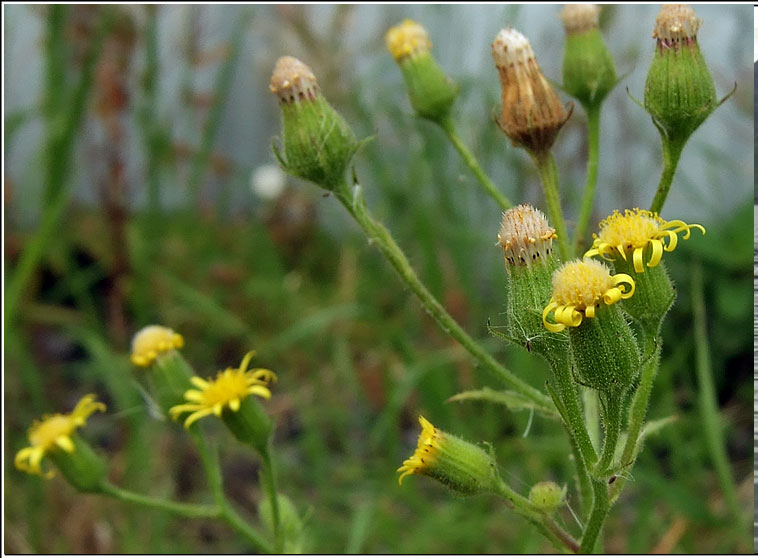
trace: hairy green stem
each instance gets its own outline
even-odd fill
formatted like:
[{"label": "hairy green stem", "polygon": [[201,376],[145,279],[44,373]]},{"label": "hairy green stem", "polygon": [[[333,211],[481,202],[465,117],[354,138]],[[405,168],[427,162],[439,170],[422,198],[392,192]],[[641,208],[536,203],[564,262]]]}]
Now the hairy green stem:
[{"label": "hairy green stem", "polygon": [[[661,346],[656,336],[646,332],[645,334],[643,359],[645,359],[641,372],[640,383],[635,393],[630,407],[627,437],[622,454],[620,466],[626,469],[630,469],[637,457],[636,453],[638,444],[638,439],[643,426],[654,381],[658,372],[661,350]],[[615,482],[611,490],[611,501],[615,502],[626,481],[625,477],[619,477]]]},{"label": "hairy green stem", "polygon": [[574,235],[574,252],[578,256],[581,252],[594,203],[594,198],[597,182],[598,165],[599,155],[600,122],[601,104],[586,107],[588,123],[588,158],[586,182],[579,216]]},{"label": "hairy green stem", "polygon": [[188,518],[217,518],[221,517],[221,508],[217,505],[212,505],[190,504],[175,502],[147,496],[126,490],[118,487],[106,481],[101,484],[101,489],[102,493],[127,503],[132,503],[146,507],[165,511]]},{"label": "hairy green stem", "polygon": [[568,261],[571,257],[570,247],[563,216],[558,189],[558,172],[553,154],[549,152],[541,156],[534,156],[533,158],[538,169],[542,183],[549,216],[552,224],[556,231],[559,250],[560,255],[563,261]]},{"label": "hairy green stem", "polygon": [[663,137],[662,145],[663,165],[662,173],[655,196],[650,208],[651,212],[660,214],[664,205],[671,186],[686,139],[684,141],[680,140],[671,140]]},{"label": "hairy green stem", "polygon": [[702,267],[699,261],[694,261],[691,266],[692,298],[694,325],[696,370],[699,390],[698,397],[698,406],[702,420],[706,444],[715,468],[728,508],[736,521],[742,522],[742,515],[732,474],[730,470],[723,431],[718,411],[718,404],[713,379],[707,329]]},{"label": "hairy green stem", "polygon": [[448,138],[459,153],[464,161],[473,173],[484,189],[500,206],[504,210],[510,209],[513,205],[507,197],[500,192],[482,169],[474,155],[468,149],[459,137],[453,121],[450,116],[440,121],[436,121],[443,129],[446,133]]},{"label": "hairy green stem", "polygon": [[250,526],[236,511],[226,497],[223,490],[223,479],[221,469],[216,452],[208,447],[206,440],[199,429],[199,425],[194,425],[189,431],[196,444],[210,487],[213,498],[220,510],[220,516],[225,522],[251,542],[256,548],[265,553],[273,553],[272,547],[259,532]]},{"label": "hairy green stem", "polygon": [[405,255],[384,226],[375,220],[367,208],[359,186],[357,183],[352,191],[344,180],[335,185],[333,190],[337,198],[354,218],[371,240],[388,260],[403,280],[412,290],[428,313],[437,321],[443,331],[455,339],[488,370],[502,381],[527,398],[542,406],[553,408],[551,399],[516,376],[500,364],[466,333],[422,283],[410,265]]},{"label": "hairy green stem", "polygon": [[275,544],[274,549],[274,554],[281,554],[283,550],[284,537],[281,525],[280,513],[278,495],[276,470],[272,458],[272,441],[270,438],[266,450],[262,455],[264,467],[264,486],[271,506],[273,530]]},{"label": "hairy green stem", "polygon": [[603,406],[603,420],[605,432],[603,446],[602,454],[599,461],[593,471],[593,476],[597,478],[603,478],[607,476],[612,465],[621,429],[622,415],[623,406],[620,397],[614,396],[605,398]]},{"label": "hairy green stem", "polygon": [[593,493],[593,506],[581,542],[579,550],[579,554],[588,554],[593,553],[602,530],[603,524],[607,516],[610,506],[607,484],[605,480],[592,479]]}]

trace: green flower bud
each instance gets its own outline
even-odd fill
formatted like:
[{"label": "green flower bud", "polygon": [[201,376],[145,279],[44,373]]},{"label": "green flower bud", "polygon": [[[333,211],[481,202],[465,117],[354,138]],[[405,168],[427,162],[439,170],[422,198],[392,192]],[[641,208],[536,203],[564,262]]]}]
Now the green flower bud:
[{"label": "green flower bud", "polygon": [[[553,274],[553,296],[543,311],[543,323],[549,331],[561,331],[568,327],[570,348],[574,358],[574,374],[578,382],[603,394],[614,397],[623,397],[636,379],[639,367],[639,350],[633,333],[616,303],[633,295],[635,286],[633,279],[624,273],[611,276],[610,271],[604,264],[590,259],[569,261]],[[547,320],[551,312],[554,317],[554,322]]]},{"label": "green flower bud", "polygon": [[[289,498],[282,494],[278,494],[278,504],[280,519],[280,525],[283,533],[284,545],[283,550],[285,554],[302,554],[304,551],[304,534],[303,523],[294,505]],[[272,535],[274,531],[272,507],[269,498],[265,498],[260,501],[258,508],[259,515],[263,524]]]},{"label": "green flower bud", "polygon": [[560,487],[555,483],[550,481],[546,481],[535,484],[531,489],[529,495],[529,501],[539,510],[546,513],[551,514],[564,504],[567,491],[566,487]]},{"label": "green flower bud", "polygon": [[181,335],[166,327],[155,325],[151,325],[140,330],[134,337],[132,341],[131,362],[138,366],[151,368],[148,380],[151,392],[162,412],[167,415],[170,408],[183,402],[183,395],[191,386],[190,379],[193,374],[193,370],[176,349],[183,347],[184,341]]},{"label": "green flower bud", "polygon": [[506,330],[508,337],[519,342],[529,350],[546,357],[560,346],[565,353],[567,349],[565,334],[546,332],[542,324],[541,313],[550,298],[552,287],[552,275],[559,265],[552,243],[557,234],[542,212],[527,204],[522,204],[504,212],[498,237],[498,243],[503,250],[508,278],[506,289]]},{"label": "green flower bud", "polygon": [[477,446],[436,428],[423,417],[418,417],[422,428],[416,451],[398,470],[401,474],[398,480],[400,485],[404,477],[413,474],[422,474],[438,480],[460,495],[472,495],[491,492],[496,492],[499,482],[496,464],[492,455]]},{"label": "green flower bud", "polygon": [[390,29],[386,35],[386,43],[388,49],[400,67],[405,81],[411,105],[416,113],[420,116],[436,122],[441,122],[447,117],[458,94],[459,87],[449,78],[439,66],[430,51],[432,45],[425,28],[417,23],[409,19]]},{"label": "green flower bud", "polygon": [[600,104],[618,82],[612,57],[606,46],[598,27],[599,7],[591,4],[582,4],[578,5],[567,5],[560,14],[567,34],[563,63],[563,89],[576,98],[586,107],[592,107]]},{"label": "green flower bud", "polygon": [[73,451],[69,452],[59,449],[49,454],[50,459],[69,483],[80,492],[99,492],[103,481],[106,479],[107,465],[104,459],[97,455],[91,447],[79,435],[73,434],[69,437],[73,443]]},{"label": "green flower bud", "polygon": [[694,227],[705,233],[704,228],[699,224],[689,225],[680,220],[666,221],[654,213],[636,208],[632,210],[626,210],[623,216],[618,210],[601,222],[599,234],[593,235],[594,241],[591,249],[585,253],[585,257],[600,256],[613,262],[616,272],[626,274],[634,279],[636,286],[635,296],[622,301],[622,308],[647,331],[654,335],[658,333],[663,319],[673,303],[675,296],[674,287],[661,261],[664,252],[672,252],[678,244],[678,234],[683,232],[683,239],[688,239]]},{"label": "green flower bud", "polygon": [[515,145],[527,149],[531,155],[540,158],[547,154],[552,146],[559,131],[571,115],[571,111],[567,112],[554,90],[543,75],[529,41],[519,32],[509,28],[500,31],[492,44],[492,55],[500,76],[502,99],[501,116],[498,124]]},{"label": "green flower bud", "polygon": [[288,173],[312,182],[330,191],[343,180],[349,163],[359,144],[347,123],[331,106],[322,95],[314,74],[308,66],[293,57],[285,56],[277,60],[270,83],[270,91],[279,97],[281,111],[284,155],[280,154],[274,145],[274,152],[282,167]]},{"label": "green flower bud", "polygon": [[714,82],[704,60],[697,42],[697,32],[701,23],[690,6],[682,4],[668,4],[663,6],[656,20],[653,37],[657,39],[656,51],[646,81],[644,103],[654,122],[666,139],[676,142],[684,142],[700,125],[718,105]]}]

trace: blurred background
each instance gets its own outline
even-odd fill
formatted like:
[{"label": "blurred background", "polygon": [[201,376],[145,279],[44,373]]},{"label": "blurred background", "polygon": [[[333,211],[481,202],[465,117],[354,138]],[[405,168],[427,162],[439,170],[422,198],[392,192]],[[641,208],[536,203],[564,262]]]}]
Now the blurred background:
[{"label": "blurred background", "polygon": [[[525,153],[515,149],[491,121],[501,93],[489,46],[500,28],[510,25],[528,35],[546,77],[560,83],[564,35],[557,6],[153,5],[4,5],[4,393],[5,553],[241,553],[251,549],[226,527],[212,522],[192,521],[76,493],[59,477],[47,482],[15,471],[12,456],[26,444],[25,429],[45,412],[69,411],[83,394],[94,392],[108,404],[108,414],[92,417],[84,435],[109,459],[111,480],[133,490],[193,502],[210,501],[197,456],[182,429],[151,416],[140,390],[145,378],[128,363],[130,338],[144,324],[162,323],[185,335],[185,355],[203,377],[237,364],[246,350],[257,349],[256,365],[272,368],[280,377],[267,408],[276,421],[282,488],[306,518],[310,553],[532,553],[552,550],[538,533],[493,498],[459,499],[431,480],[413,476],[398,488],[395,470],[416,446],[418,413],[467,440],[493,442],[505,479],[523,493],[542,479],[569,485],[569,503],[577,504],[568,444],[559,424],[485,403],[445,403],[459,391],[497,385],[427,316],[338,204],[315,186],[282,175],[269,148],[279,131],[278,101],[268,92],[269,75],[279,55],[295,55],[313,68],[324,93],[360,137],[377,136],[354,160],[370,206],[390,229],[427,285],[468,332],[486,344],[501,362],[537,387],[545,383],[544,363],[487,335],[486,322],[503,323],[505,273],[496,239],[500,215],[437,128],[412,116],[400,72],[383,44],[386,30],[408,16],[428,27],[438,62],[462,87],[455,114],[461,135],[508,198],[545,207],[537,174]],[[650,438],[606,527],[606,552],[748,553],[752,495],[750,274],[752,99],[749,51],[751,6],[697,6],[696,13],[704,20],[698,39],[720,96],[738,89],[697,131],[686,147],[662,217],[703,224],[708,235],[696,234],[664,259],[678,287],[678,300],[665,325],[663,357],[648,416],[653,419],[676,415],[678,420]],[[591,227],[615,208],[649,207],[660,175],[660,136],[639,104],[655,43],[651,37],[658,5],[605,7],[600,23],[622,80],[604,104],[597,203]],[[704,385],[695,372],[692,300],[694,266],[702,268],[712,380],[725,436],[727,464],[716,459],[703,434]],[[569,229],[577,217],[586,165],[585,116],[579,105],[554,146]],[[228,492],[251,520],[260,496],[257,459],[217,427]]]}]

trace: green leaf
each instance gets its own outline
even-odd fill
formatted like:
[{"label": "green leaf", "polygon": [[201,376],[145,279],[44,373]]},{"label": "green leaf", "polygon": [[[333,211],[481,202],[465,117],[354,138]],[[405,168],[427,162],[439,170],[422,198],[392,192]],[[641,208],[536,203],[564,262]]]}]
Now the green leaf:
[{"label": "green leaf", "polygon": [[459,401],[487,401],[493,403],[504,405],[513,411],[530,410],[546,415],[551,416],[555,416],[555,411],[547,407],[535,403],[531,400],[516,392],[512,391],[497,391],[487,387],[477,390],[471,390],[462,392],[451,397],[447,400],[448,402]]}]

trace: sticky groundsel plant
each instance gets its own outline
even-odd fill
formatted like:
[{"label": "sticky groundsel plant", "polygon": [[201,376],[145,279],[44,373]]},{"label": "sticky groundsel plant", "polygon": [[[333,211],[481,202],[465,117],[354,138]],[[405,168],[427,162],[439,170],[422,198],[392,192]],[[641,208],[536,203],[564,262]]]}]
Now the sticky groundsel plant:
[{"label": "sticky groundsel plant", "polygon": [[[269,87],[279,100],[282,120],[281,148],[272,146],[282,168],[333,193],[444,331],[460,343],[490,373],[509,388],[496,395],[551,418],[563,426],[571,442],[581,506],[578,528],[562,524],[555,512],[566,504],[567,482],[540,481],[524,496],[501,478],[492,447],[482,448],[436,427],[427,418],[419,417],[421,428],[416,451],[400,466],[398,482],[413,474],[432,477],[460,495],[492,494],[535,526],[560,551],[590,553],[600,549],[603,524],[629,475],[647,433],[667,423],[668,419],[644,423],[648,402],[659,365],[662,323],[676,296],[662,260],[665,252],[671,252],[695,230],[705,234],[703,226],[660,217],[683,148],[688,138],[718,105],[714,84],[696,41],[700,21],[689,6],[663,6],[654,26],[655,53],[644,91],[644,106],[662,137],[664,169],[649,211],[636,208],[617,211],[603,220],[588,249],[585,236],[594,202],[600,146],[600,118],[603,101],[620,80],[598,28],[599,8],[589,5],[566,6],[561,15],[567,36],[564,56],[563,89],[579,101],[588,116],[589,151],[586,183],[573,241],[568,235],[559,196],[559,174],[551,149],[575,107],[564,105],[541,70],[527,37],[512,28],[502,29],[492,43],[492,54],[502,85],[501,113],[495,122],[516,147],[526,150],[536,166],[543,185],[548,217],[526,203],[515,207],[494,185],[456,133],[453,117],[458,88],[435,61],[425,27],[408,19],[386,33],[387,47],[402,71],[410,102],[417,116],[439,125],[487,194],[504,210],[497,243],[503,248],[508,280],[505,292],[506,324],[496,335],[545,359],[553,372],[543,391],[534,389],[487,352],[465,332],[424,285],[386,227],[373,216],[366,203],[354,168],[348,182],[351,159],[361,146],[346,122],[322,95],[315,75],[306,64],[288,55],[278,60]],[[602,440],[596,435],[598,419],[603,428]]]}]

